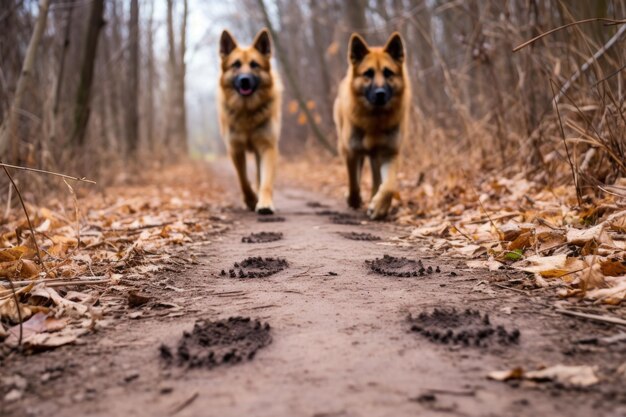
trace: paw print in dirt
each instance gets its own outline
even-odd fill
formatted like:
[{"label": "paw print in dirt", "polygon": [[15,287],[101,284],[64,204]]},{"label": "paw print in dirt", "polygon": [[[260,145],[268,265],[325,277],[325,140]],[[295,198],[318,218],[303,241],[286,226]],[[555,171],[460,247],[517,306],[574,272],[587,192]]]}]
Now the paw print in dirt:
[{"label": "paw print in dirt", "polygon": [[366,260],[365,262],[371,271],[384,276],[403,277],[412,277],[423,276],[426,274],[431,274],[434,272],[440,273],[441,271],[438,265],[434,270],[432,266],[425,267],[421,260],[409,259],[405,257],[395,257],[388,255],[384,255],[383,258],[377,258],[373,260]]},{"label": "paw print in dirt", "polygon": [[[257,257],[249,257],[240,262],[236,262],[228,272],[228,276],[232,278],[261,278],[270,276],[288,268],[289,264],[285,259],[268,257],[269,258]],[[222,276],[226,276],[227,272],[223,269],[220,274]]]}]

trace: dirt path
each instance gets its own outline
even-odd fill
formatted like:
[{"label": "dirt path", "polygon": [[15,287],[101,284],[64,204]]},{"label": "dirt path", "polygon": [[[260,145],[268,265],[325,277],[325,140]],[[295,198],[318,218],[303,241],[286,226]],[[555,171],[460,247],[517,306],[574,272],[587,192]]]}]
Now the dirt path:
[{"label": "dirt path", "polygon": [[[345,212],[343,204],[299,189],[285,189],[277,196],[277,206],[285,222],[261,223],[253,213],[235,210],[231,231],[196,249],[199,264],[184,271],[159,273],[145,288],[159,299],[179,305],[182,309],[130,309],[123,304],[108,327],[81,339],[83,344],[23,358],[13,356],[2,374],[20,374],[29,382],[22,400],[2,403],[2,416],[162,416],[364,416],[454,415],[465,416],[626,416],[623,388],[608,381],[587,390],[566,390],[550,384],[511,384],[489,381],[484,376],[490,371],[522,366],[527,369],[560,363],[599,365],[604,371],[624,360],[623,348],[576,344],[572,341],[591,336],[614,334],[615,329],[557,316],[546,307],[546,300],[491,286],[497,275],[465,271],[462,261],[437,259],[419,249],[390,245],[387,239],[406,232],[391,223],[344,225],[332,223],[333,215],[315,214],[326,209]],[[185,330],[190,330],[197,318],[215,320],[231,316],[249,316],[271,324],[272,343],[258,351],[253,361],[207,369],[186,369],[164,364],[158,347],[163,343],[174,347]],[[489,312],[492,322],[522,331],[519,344],[492,344],[481,348],[437,344],[410,330],[406,315],[445,306]],[[228,274],[234,263],[251,256],[276,257],[287,259],[290,267],[266,278],[231,278]],[[423,260],[424,276],[390,277],[371,272],[365,262],[386,254]],[[263,231],[283,233],[283,240],[256,244],[242,243],[242,237]],[[348,240],[338,232],[366,232],[383,238],[381,242]],[[311,207],[310,202],[322,203],[326,207]]]}]

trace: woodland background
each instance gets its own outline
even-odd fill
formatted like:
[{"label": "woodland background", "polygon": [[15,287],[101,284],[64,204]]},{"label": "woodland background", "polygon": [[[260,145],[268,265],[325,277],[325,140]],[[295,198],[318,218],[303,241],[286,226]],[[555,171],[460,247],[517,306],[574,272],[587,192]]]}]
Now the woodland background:
[{"label": "woodland background", "polygon": [[[620,18],[626,15],[626,1],[488,0],[447,1],[435,0],[355,0],[339,1],[239,0],[224,2],[205,0],[0,0],[0,121],[2,125],[0,144],[4,162],[45,169],[71,172],[106,181],[130,161],[144,167],[171,162],[190,152],[198,157],[223,151],[215,125],[214,95],[218,69],[217,39],[222,29],[229,28],[242,43],[248,43],[259,28],[270,25],[277,35],[277,63],[286,85],[284,128],[281,143],[284,155],[295,156],[307,152],[329,157],[335,142],[331,113],[338,82],[346,72],[346,43],[353,30],[363,34],[371,44],[382,43],[394,29],[400,31],[406,40],[409,72],[414,85],[413,132],[407,146],[416,181],[439,177],[451,169],[477,174],[492,171],[504,174],[523,172],[542,182],[577,182],[580,193],[616,192],[612,184],[624,171],[623,115],[624,85],[623,26],[594,21],[552,34],[513,54],[513,47],[552,28],[590,17]],[[564,132],[560,129],[553,103],[555,93],[559,102]]]}]

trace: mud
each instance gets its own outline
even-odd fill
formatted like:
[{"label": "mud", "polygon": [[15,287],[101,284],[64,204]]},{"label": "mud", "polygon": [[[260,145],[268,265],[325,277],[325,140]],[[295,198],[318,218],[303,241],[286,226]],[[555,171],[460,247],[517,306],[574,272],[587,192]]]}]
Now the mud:
[{"label": "mud", "polygon": [[[232,278],[260,278],[267,277],[283,270],[289,266],[287,260],[280,258],[275,258],[249,257],[240,262],[236,262],[228,272],[228,276]],[[220,276],[226,276],[227,274],[225,270],[220,271]]]},{"label": "mud", "polygon": [[341,236],[345,238],[350,240],[361,241],[380,241],[381,239],[380,237],[369,233],[347,232],[345,233],[339,233]]},{"label": "mud", "polygon": [[185,331],[174,350],[168,346],[163,344],[160,348],[160,356],[167,364],[192,368],[213,368],[220,365],[234,364],[253,359],[257,351],[271,343],[270,324],[244,317],[231,317],[227,319],[216,321],[206,321],[200,320],[196,321],[191,332]]},{"label": "mud", "polygon": [[322,211],[317,211],[315,214],[319,216],[340,216],[345,214],[335,210],[320,210]]},{"label": "mud", "polygon": [[286,218],[279,216],[259,216],[257,219],[258,222],[265,223],[285,222]]},{"label": "mud", "polygon": [[460,312],[455,309],[439,309],[435,308],[431,313],[423,312],[416,317],[408,316],[407,320],[411,325],[411,331],[416,332],[427,338],[432,342],[444,344],[459,345],[466,347],[488,347],[494,345],[507,346],[519,343],[521,332],[517,329],[507,330],[503,325],[493,325],[488,314],[483,314],[479,311],[470,309]]},{"label": "mud", "polygon": [[242,243],[265,243],[277,241],[283,239],[283,234],[279,232],[261,232],[257,233],[252,233],[249,235],[242,238]]},{"label": "mud", "polygon": [[383,276],[404,277],[413,277],[422,276],[436,272],[440,272],[440,268],[437,266],[434,270],[432,266],[425,267],[421,260],[409,259],[405,257],[395,257],[384,254],[383,258],[377,258],[373,260],[366,260],[365,262],[372,271]]}]

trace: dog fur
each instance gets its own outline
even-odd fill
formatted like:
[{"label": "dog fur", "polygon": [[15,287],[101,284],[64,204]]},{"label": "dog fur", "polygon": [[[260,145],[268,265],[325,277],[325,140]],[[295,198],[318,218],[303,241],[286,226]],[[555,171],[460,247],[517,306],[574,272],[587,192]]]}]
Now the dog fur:
[{"label": "dog fur", "polygon": [[[275,179],[278,156],[278,144],[281,127],[281,113],[282,85],[278,76],[273,70],[271,65],[272,47],[269,32],[264,28],[257,35],[250,47],[240,47],[230,33],[224,29],[220,39],[221,72],[217,95],[220,130],[237,173],[246,206],[260,214],[273,214],[275,210],[273,203],[273,184]],[[257,181],[258,197],[247,178],[246,165],[246,152],[251,152],[255,155],[257,167]]]},{"label": "dog fur", "polygon": [[341,81],[334,107],[334,119],[337,129],[339,151],[346,163],[349,183],[348,206],[357,209],[362,205],[360,193],[360,180],[364,159],[369,158],[372,174],[372,195],[368,209],[368,213],[372,219],[382,219],[387,215],[394,197],[398,196],[397,187],[398,160],[404,136],[406,135],[411,97],[411,88],[405,64],[405,52],[402,36],[398,33],[393,33],[383,47],[370,47],[361,36],[355,33],[351,37],[348,50],[349,67],[345,78]]}]

